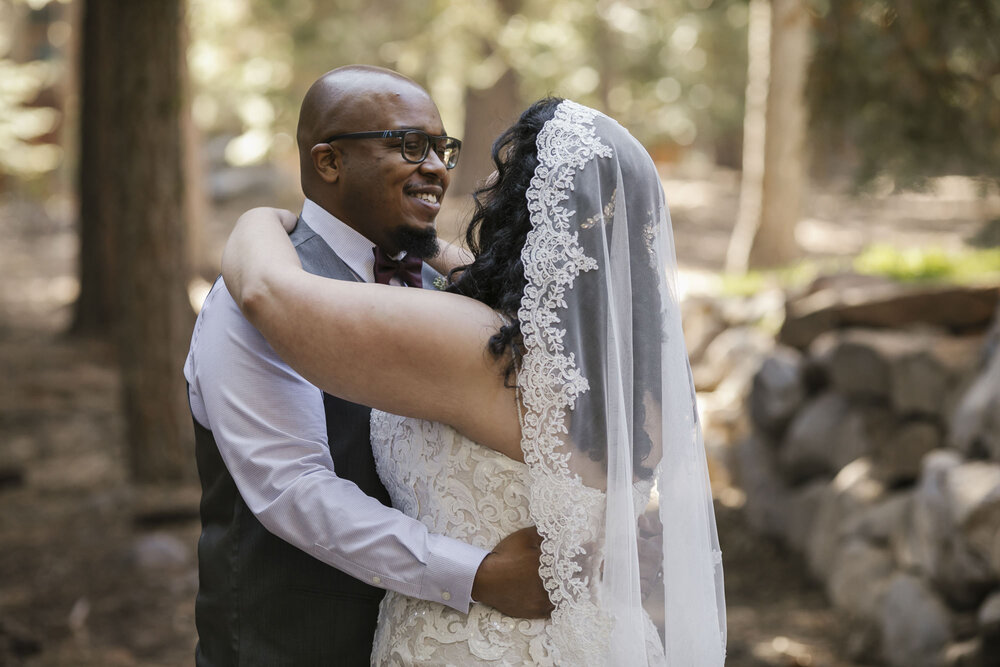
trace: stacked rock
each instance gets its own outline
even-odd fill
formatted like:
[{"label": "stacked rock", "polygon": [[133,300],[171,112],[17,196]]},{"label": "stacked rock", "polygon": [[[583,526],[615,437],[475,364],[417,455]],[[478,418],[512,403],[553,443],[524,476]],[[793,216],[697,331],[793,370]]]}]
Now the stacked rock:
[{"label": "stacked rock", "polygon": [[825,584],[830,600],[849,617],[853,629],[848,648],[857,657],[907,667],[1000,663],[1000,361],[997,287],[912,289],[855,277],[845,282],[825,284],[786,304],[786,318],[775,347],[758,366],[747,397],[748,433],[737,447],[732,474],[746,495],[745,514],[756,530],[778,537],[804,554],[812,572]]}]

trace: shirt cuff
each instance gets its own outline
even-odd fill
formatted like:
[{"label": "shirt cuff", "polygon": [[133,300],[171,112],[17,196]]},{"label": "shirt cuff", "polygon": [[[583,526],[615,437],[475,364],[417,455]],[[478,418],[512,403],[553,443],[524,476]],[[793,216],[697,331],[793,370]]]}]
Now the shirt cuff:
[{"label": "shirt cuff", "polygon": [[451,538],[435,534],[428,534],[430,551],[418,598],[439,602],[462,613],[468,613],[472,601],[471,594],[476,573],[483,560],[489,552],[485,550]]}]

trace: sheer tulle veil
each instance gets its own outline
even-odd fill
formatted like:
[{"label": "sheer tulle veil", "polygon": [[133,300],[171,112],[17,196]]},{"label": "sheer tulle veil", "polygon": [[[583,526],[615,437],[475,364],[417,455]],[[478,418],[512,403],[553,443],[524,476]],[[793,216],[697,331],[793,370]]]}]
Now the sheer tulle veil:
[{"label": "sheer tulle veil", "polygon": [[726,629],[721,556],[689,364],[683,339],[676,285],[676,262],[669,216],[657,170],[644,148],[616,121],[571,101],[563,101],[536,137],[539,162],[526,195],[532,226],[521,255],[527,283],[519,312],[525,351],[518,372],[525,457],[531,477],[530,510],[543,539],[541,575],[555,605],[547,641],[558,665],[668,665],[672,667],[712,667],[724,664]]}]

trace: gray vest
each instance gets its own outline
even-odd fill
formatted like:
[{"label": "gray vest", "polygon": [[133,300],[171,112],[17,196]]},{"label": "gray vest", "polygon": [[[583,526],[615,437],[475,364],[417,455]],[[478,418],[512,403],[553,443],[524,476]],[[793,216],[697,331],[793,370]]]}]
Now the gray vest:
[{"label": "gray vest", "polygon": [[[195,421],[196,455],[202,487],[202,533],[199,542],[199,590],[196,601],[196,621],[199,637],[195,663],[200,667],[368,665],[379,605],[384,593],[312,557],[268,532],[247,508],[221,458],[212,433]],[[337,476],[354,482],[365,492],[389,506],[389,497],[377,476],[370,444],[370,409],[323,393],[329,444]],[[291,237],[305,270],[321,276],[350,280],[360,280],[332,250],[301,218]],[[433,273],[425,266],[425,280],[433,280]]]}]

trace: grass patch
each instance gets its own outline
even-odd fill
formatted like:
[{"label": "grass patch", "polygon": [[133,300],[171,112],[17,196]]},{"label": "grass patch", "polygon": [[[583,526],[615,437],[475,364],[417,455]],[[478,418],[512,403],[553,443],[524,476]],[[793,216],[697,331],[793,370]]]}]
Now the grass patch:
[{"label": "grass patch", "polygon": [[764,290],[773,288],[792,289],[805,286],[823,273],[833,273],[850,269],[850,262],[843,260],[804,260],[791,266],[768,270],[753,270],[744,274],[726,273],[721,276],[721,291],[724,296],[751,296]]},{"label": "grass patch", "polygon": [[764,290],[773,288],[792,289],[803,287],[819,276],[849,271],[867,275],[880,276],[904,283],[985,284],[1000,283],[1000,248],[948,252],[940,248],[917,248],[901,249],[885,244],[876,244],[867,248],[855,258],[804,260],[791,266],[770,270],[754,270],[744,274],[723,274],[721,278],[721,292],[723,296],[751,296]]},{"label": "grass patch", "polygon": [[881,244],[869,247],[854,260],[853,267],[857,272],[870,275],[882,275],[901,282],[938,282],[966,284],[1000,281],[1000,249],[965,250],[956,252],[947,252],[940,248],[921,248],[899,249],[889,245]]}]

